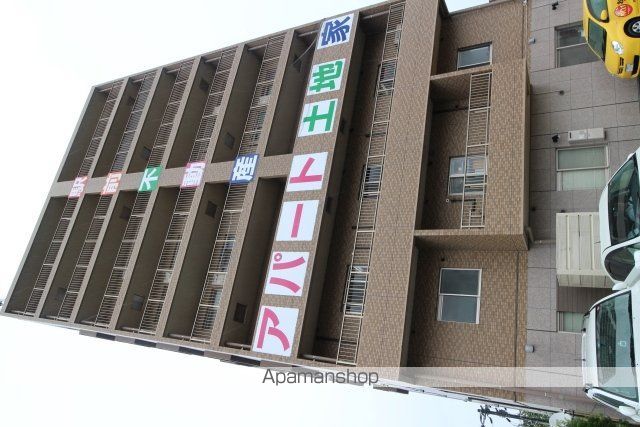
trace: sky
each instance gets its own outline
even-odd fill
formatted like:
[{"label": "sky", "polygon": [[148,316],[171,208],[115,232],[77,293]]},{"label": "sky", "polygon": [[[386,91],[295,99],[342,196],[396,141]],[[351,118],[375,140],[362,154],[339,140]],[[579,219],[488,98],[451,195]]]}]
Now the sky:
[{"label": "sky", "polygon": [[[7,294],[71,135],[92,85],[353,9],[373,4],[376,0],[270,1],[233,0],[228,2],[196,0],[164,1],[141,0],[78,1],[62,0],[3,0],[0,18],[0,81],[2,85],[0,108],[0,134],[4,160],[0,171],[5,207],[0,210],[0,229],[4,243],[0,248],[0,299]],[[306,425],[364,425],[479,426],[477,405],[449,399],[420,395],[402,395],[340,385],[299,385],[277,386],[262,383],[264,371],[236,366],[209,359],[80,336],[74,331],[2,317],[0,321],[0,424],[9,426],[56,425],[169,425],[220,424],[281,426],[304,417]],[[484,1],[460,0],[447,2],[450,10],[473,6]],[[509,425],[505,420],[493,419],[496,426]]]}]

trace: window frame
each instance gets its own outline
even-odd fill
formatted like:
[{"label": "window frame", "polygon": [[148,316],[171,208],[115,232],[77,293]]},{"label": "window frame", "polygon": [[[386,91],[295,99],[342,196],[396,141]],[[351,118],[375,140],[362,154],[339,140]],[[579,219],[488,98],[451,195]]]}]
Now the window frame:
[{"label": "window frame", "polygon": [[[464,174],[465,162],[465,156],[453,156],[449,158],[448,176],[447,185],[447,195],[450,197],[462,197],[464,190],[464,181],[463,182],[463,187],[462,192],[458,193],[451,193],[451,183],[452,179],[457,178],[461,178],[464,180],[465,173]],[[458,174],[452,174],[451,172],[452,162],[457,159],[463,159],[463,172]]]},{"label": "window frame", "polygon": [[[604,170],[605,174],[605,185],[609,180],[610,158],[607,144],[601,144],[597,145],[591,145],[575,147],[556,148],[555,153],[556,186],[556,191],[582,191],[580,190],[564,190],[562,187],[562,175],[564,172],[594,170]],[[601,148],[604,150],[606,165],[602,166],[589,167],[571,168],[560,169],[559,164],[559,153],[562,151],[576,151],[590,148]]]},{"label": "window frame", "polygon": [[[437,314],[437,319],[439,322],[463,324],[474,325],[478,325],[480,318],[480,303],[482,284],[482,274],[483,270],[480,268],[467,268],[445,267],[441,267],[439,273],[438,305]],[[478,286],[477,295],[461,294],[456,294],[442,293],[442,274],[444,270],[465,271],[478,271]],[[452,320],[442,320],[443,296],[449,296],[472,297],[476,298],[476,311],[475,322],[467,322]]]},{"label": "window frame", "polygon": [[[575,22],[569,24],[557,27],[554,28],[554,50],[555,68],[561,68],[572,65],[560,65],[559,54],[560,50],[573,48],[581,46],[585,46],[589,51],[593,53],[590,46],[588,44],[588,36],[582,27],[582,22]],[[560,31],[569,29],[574,27],[578,27],[581,30],[583,42],[564,46],[560,46],[559,44],[560,39],[559,35]],[[582,62],[576,65],[587,63],[594,62],[599,59],[597,55],[594,55],[595,60],[590,61],[586,62]]]},{"label": "window frame", "polygon": [[[573,312],[569,311],[557,311],[557,332],[559,333],[578,334],[582,333],[584,313]],[[575,314],[580,316],[580,326],[579,331],[576,332],[563,329],[564,321],[563,323],[565,313],[571,314]]]},{"label": "window frame", "polygon": [[[485,168],[484,173],[480,173],[476,172],[466,174],[466,162],[467,156],[461,155],[463,156],[455,156],[449,157],[449,163],[447,185],[447,196],[451,198],[462,198],[464,191],[464,180],[465,176],[487,176],[487,158],[484,159],[485,164]],[[458,193],[451,193],[451,181],[455,178],[463,178],[463,187],[462,192]],[[461,173],[452,174],[451,171],[452,161],[455,159],[463,159],[463,172]],[[475,192],[469,192],[466,194],[480,194],[481,192],[473,191]],[[482,156],[468,156],[471,157],[484,157]]]},{"label": "window frame", "polygon": [[[463,70],[476,67],[488,65],[492,65],[493,53],[493,46],[492,42],[487,42],[479,44],[461,48],[457,49],[457,56],[456,71]],[[489,57],[488,62],[482,62],[470,64],[464,66],[460,66],[460,53],[468,51],[478,49],[485,47],[489,47]]]}]

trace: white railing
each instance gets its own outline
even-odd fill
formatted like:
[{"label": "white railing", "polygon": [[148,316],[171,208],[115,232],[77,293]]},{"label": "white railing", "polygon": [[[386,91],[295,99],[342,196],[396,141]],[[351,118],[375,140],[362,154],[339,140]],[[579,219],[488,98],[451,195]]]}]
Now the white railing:
[{"label": "white railing", "polygon": [[395,84],[398,54],[400,46],[404,13],[404,3],[390,5],[385,40],[380,70],[377,80],[376,98],[366,164],[361,187],[356,233],[343,304],[343,315],[336,359],[338,364],[351,365],[356,364],[369,275],[369,269],[374,238],[378,205],[383,174],[389,123]]}]

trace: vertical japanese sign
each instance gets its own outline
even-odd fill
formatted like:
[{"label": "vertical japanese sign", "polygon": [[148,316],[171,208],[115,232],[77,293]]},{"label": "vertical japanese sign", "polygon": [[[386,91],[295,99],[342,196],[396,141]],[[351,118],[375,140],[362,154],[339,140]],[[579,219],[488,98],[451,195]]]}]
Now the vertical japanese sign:
[{"label": "vertical japanese sign", "polygon": [[262,306],[259,315],[251,351],[289,357],[291,355],[292,347],[298,316],[299,309],[266,306]]},{"label": "vertical japanese sign", "polygon": [[[325,184],[325,176],[336,141],[333,135],[315,139],[313,143],[327,142],[326,152],[305,153],[306,137],[333,133],[337,129],[336,122],[340,117],[342,94],[347,77],[348,61],[343,55],[333,55],[329,48],[351,42],[355,26],[355,13],[327,20],[321,24],[317,45],[317,51],[324,49],[316,58],[320,58],[312,67],[306,90],[306,97],[298,127],[296,147],[299,154],[293,157],[288,177],[269,266],[264,285],[264,295],[292,297],[302,297],[305,290],[305,281],[309,279],[314,255],[312,251],[289,251],[299,249],[290,242],[312,242],[318,216],[323,214],[320,208],[324,195],[320,192]],[[299,309],[291,307],[278,307],[263,305],[260,309],[252,347],[252,351],[289,357],[291,355]],[[304,246],[315,247],[315,242]],[[289,304],[294,304],[293,299],[288,299]],[[312,195],[305,192],[319,192]],[[335,49],[342,52],[348,49]]]}]

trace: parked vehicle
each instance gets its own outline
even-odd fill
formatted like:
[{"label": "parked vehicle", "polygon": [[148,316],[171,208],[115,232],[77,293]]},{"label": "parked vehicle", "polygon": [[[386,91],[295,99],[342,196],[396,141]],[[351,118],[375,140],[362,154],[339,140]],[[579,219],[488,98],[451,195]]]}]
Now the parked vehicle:
[{"label": "parked vehicle", "polygon": [[634,269],[635,265],[640,265],[640,177],[638,171],[638,158],[640,150],[630,155],[627,160],[616,172],[605,187],[600,198],[599,207],[601,257],[604,268],[609,276],[615,283],[613,290],[622,290],[640,281],[640,269]]},{"label": "parked vehicle", "polygon": [[590,48],[604,63],[610,74],[622,78],[634,78],[638,76],[640,56],[640,8],[636,0],[583,0],[583,25],[584,35]]},{"label": "parked vehicle", "polygon": [[637,422],[640,422],[640,408],[638,388],[637,361],[640,360],[639,348],[635,348],[636,336],[640,330],[640,286],[634,286],[629,289],[617,292],[597,302],[584,317],[582,336],[582,364],[584,385],[587,396],[613,409]]}]

